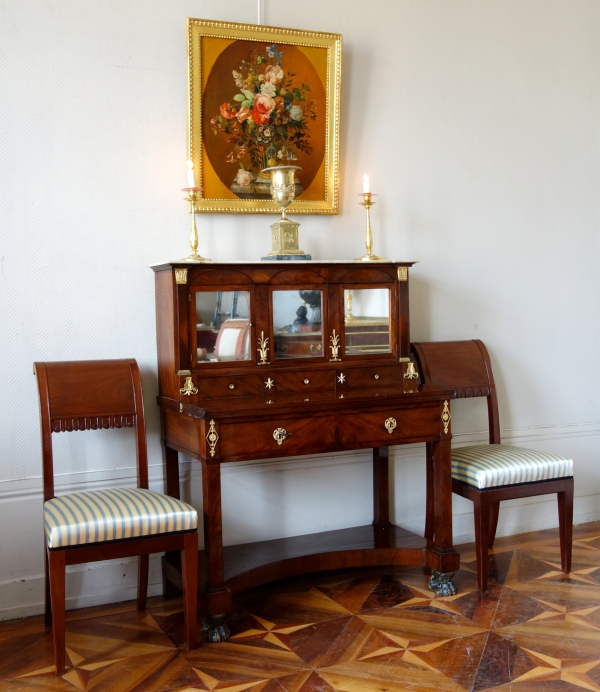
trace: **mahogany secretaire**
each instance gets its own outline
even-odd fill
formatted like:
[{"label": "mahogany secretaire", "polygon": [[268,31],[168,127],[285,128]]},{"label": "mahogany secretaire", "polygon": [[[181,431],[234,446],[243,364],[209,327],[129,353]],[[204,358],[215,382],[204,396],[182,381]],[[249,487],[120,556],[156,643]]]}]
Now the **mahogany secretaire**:
[{"label": "mahogany secretaire", "polygon": [[[247,263],[166,263],[155,266],[159,388],[167,494],[179,497],[178,452],[185,453],[202,464],[204,540],[201,562],[205,611],[205,633],[213,642],[228,638],[225,616],[231,609],[231,593],[275,579],[307,572],[353,566],[396,564],[424,566],[434,570],[430,585],[440,593],[453,593],[452,572],[459,567],[459,557],[452,545],[450,433],[450,405],[454,391],[421,385],[410,351],[409,310],[409,272],[412,262],[270,262]],[[372,447],[374,522],[367,526],[223,548],[222,538],[220,464],[246,460],[271,458]],[[422,441],[432,445],[434,463],[435,541],[428,541],[389,523],[388,446]],[[170,555],[164,563],[167,583],[180,584],[176,560]]]}]

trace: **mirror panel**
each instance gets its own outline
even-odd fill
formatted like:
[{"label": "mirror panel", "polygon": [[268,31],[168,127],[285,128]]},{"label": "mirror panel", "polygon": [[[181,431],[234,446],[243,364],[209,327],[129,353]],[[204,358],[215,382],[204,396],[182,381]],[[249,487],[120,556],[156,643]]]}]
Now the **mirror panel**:
[{"label": "mirror panel", "polygon": [[344,290],[344,313],[345,355],[362,355],[391,352],[390,337],[390,290],[386,288],[377,288],[369,289],[362,288]]},{"label": "mirror panel", "polygon": [[322,321],[323,291],[308,289],[306,290],[279,290],[273,291],[273,329],[275,346],[274,351],[275,359],[324,357]]},{"label": "mirror panel", "polygon": [[247,361],[251,359],[250,352],[250,326],[249,311],[250,293],[246,291],[195,291],[195,303],[197,346],[197,364],[214,362]]}]

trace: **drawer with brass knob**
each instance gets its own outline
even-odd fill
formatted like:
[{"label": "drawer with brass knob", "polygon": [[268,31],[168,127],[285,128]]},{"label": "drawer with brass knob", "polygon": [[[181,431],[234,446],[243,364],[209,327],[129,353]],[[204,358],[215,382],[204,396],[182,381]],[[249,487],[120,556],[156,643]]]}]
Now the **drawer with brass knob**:
[{"label": "drawer with brass knob", "polygon": [[225,456],[252,459],[267,455],[308,454],[318,449],[328,451],[336,450],[336,430],[335,417],[329,416],[310,418],[280,419],[274,416],[272,420],[263,420],[254,422],[222,423],[219,429],[220,439],[220,455]]},{"label": "drawer with brass knob", "polygon": [[364,413],[359,416],[353,415],[340,415],[337,420],[340,440],[343,445],[362,445],[366,447],[389,446],[425,438],[429,436],[433,439],[438,439],[441,434],[441,427],[439,409],[439,403],[417,411],[410,409],[386,410],[379,412],[372,412]]},{"label": "drawer with brass knob", "polygon": [[198,388],[197,399],[209,399],[226,397],[247,396],[262,396],[264,388],[263,378],[258,375],[205,377],[207,376],[196,375],[192,378],[195,385]]},{"label": "drawer with brass knob", "polygon": [[[403,383],[403,370],[400,364],[369,367],[346,368],[338,373],[338,387],[341,385],[352,388],[397,386],[402,387]],[[340,381],[340,373],[344,375]]]}]

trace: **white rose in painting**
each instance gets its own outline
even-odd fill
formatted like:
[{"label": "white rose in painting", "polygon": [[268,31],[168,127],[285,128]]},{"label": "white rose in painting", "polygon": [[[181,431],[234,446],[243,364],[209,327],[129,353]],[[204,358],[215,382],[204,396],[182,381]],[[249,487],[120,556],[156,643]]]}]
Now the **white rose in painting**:
[{"label": "white rose in painting", "polygon": [[266,82],[261,85],[261,93],[269,96],[273,99],[276,95],[276,89],[273,83],[269,82]]},{"label": "white rose in painting", "polygon": [[236,183],[241,186],[245,186],[249,185],[252,181],[252,174],[249,170],[240,169],[237,173],[235,179]]},{"label": "white rose in painting", "polygon": [[275,65],[271,65],[266,68],[265,73],[265,79],[277,87],[284,78],[284,73],[281,67]]},{"label": "white rose in painting", "polygon": [[289,114],[290,114],[290,118],[295,121],[299,121],[301,120],[303,116],[303,112],[300,106],[295,105],[291,107]]}]

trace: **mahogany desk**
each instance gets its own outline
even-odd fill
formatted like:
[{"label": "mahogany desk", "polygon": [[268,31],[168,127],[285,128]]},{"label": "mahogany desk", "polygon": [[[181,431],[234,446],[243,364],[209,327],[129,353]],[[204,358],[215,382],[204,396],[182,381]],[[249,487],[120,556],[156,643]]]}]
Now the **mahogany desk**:
[{"label": "mahogany desk", "polygon": [[[359,262],[265,262],[230,264],[198,264],[168,263],[156,267],[157,330],[161,418],[167,494],[179,497],[178,453],[185,454],[201,462],[205,549],[199,554],[204,575],[205,630],[210,641],[224,641],[229,635],[225,619],[232,606],[232,593],[276,579],[310,572],[358,566],[409,565],[434,569],[430,584],[440,595],[454,594],[453,573],[459,566],[459,556],[452,546],[451,439],[449,403],[456,392],[419,384],[419,375],[410,356],[408,308],[408,262],[378,262],[367,266]],[[374,517],[372,525],[224,548],[222,543],[221,464],[356,449],[373,448],[373,495]],[[431,442],[434,458],[435,539],[431,542],[389,523],[388,446],[418,442]],[[176,556],[168,555],[163,563],[167,586],[180,585]],[[219,333],[213,346],[199,340],[207,328]]]}]

